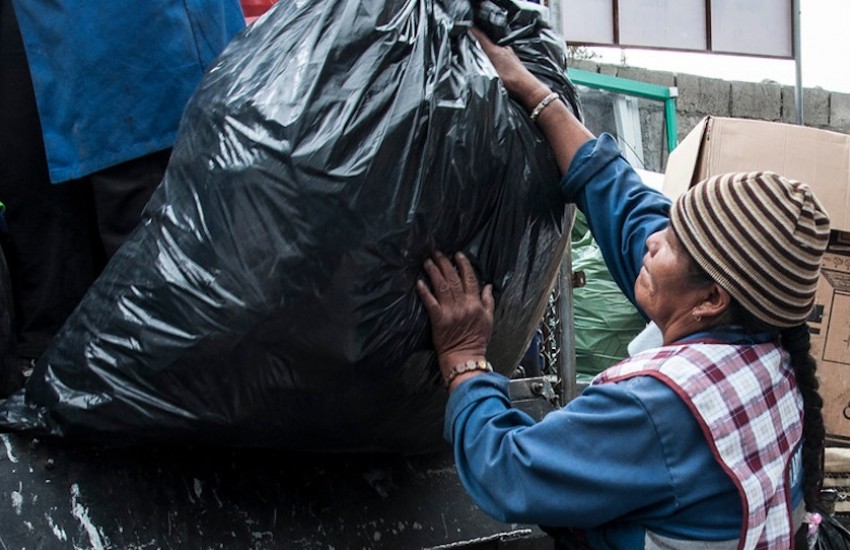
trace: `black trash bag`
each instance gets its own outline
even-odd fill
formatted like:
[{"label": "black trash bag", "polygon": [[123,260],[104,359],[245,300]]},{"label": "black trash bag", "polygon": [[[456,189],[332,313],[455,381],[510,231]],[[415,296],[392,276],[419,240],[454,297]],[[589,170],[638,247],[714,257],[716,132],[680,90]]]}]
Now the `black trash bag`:
[{"label": "black trash bag", "polygon": [[814,538],[814,550],[850,550],[850,531],[832,515],[824,513],[820,522],[817,527],[816,534]]},{"label": "black trash bag", "polygon": [[[415,289],[423,261],[436,249],[466,252],[484,280],[494,283],[497,308],[490,360],[506,376],[514,370],[543,314],[569,234],[570,212],[558,193],[559,172],[547,143],[520,106],[510,100],[486,57],[469,32],[474,6],[463,0],[284,0],[234,39],[208,72],[187,107],[164,181],[149,203],[143,223],[119,251],[39,361],[25,389],[9,398],[0,409],[0,426],[10,429],[123,445],[159,441],[327,452],[427,452],[441,447],[445,392],[435,360],[426,314]],[[566,76],[563,44],[533,7],[496,0],[482,4],[493,32],[493,14],[501,13],[502,38],[576,109],[576,91]]]}]

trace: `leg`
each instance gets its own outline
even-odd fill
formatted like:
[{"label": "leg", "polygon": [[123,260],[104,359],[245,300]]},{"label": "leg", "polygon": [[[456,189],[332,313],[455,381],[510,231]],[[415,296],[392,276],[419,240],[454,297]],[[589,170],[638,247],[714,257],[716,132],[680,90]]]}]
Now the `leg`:
[{"label": "leg", "polygon": [[90,176],[95,200],[99,233],[108,257],[112,256],[140,222],[142,212],[152,194],[163,178],[170,155],[170,149],[157,152],[107,168]]},{"label": "leg", "polygon": [[22,359],[37,358],[76,306],[104,265],[104,254],[96,232],[91,185],[85,180],[53,185],[49,180],[40,124],[29,71],[19,29],[9,0],[0,0],[0,199],[6,206],[7,235],[3,241],[3,248],[9,268],[15,312],[16,353]]}]

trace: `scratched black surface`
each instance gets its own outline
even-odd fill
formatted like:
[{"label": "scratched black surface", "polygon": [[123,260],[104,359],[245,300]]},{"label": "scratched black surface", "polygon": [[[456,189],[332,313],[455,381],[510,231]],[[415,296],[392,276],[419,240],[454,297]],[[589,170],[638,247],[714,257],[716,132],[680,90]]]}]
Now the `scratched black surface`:
[{"label": "scratched black surface", "polygon": [[447,450],[422,456],[378,455],[326,455],[294,454],[281,451],[186,447],[109,449],[17,434],[0,434],[0,549],[54,549],[241,548],[260,549],[429,548],[446,545],[468,548],[504,548],[507,540],[531,549],[545,540],[534,526],[501,524],[487,517],[464,495]]}]

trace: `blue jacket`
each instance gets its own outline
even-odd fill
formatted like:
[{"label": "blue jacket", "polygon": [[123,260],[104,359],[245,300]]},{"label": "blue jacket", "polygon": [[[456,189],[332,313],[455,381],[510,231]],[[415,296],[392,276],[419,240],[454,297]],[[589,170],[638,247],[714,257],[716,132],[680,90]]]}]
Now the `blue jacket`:
[{"label": "blue jacket", "polygon": [[13,0],[29,62],[43,134],[51,181],[55,183],[78,178],[112,165],[171,147],[174,141],[182,111],[205,71],[230,40],[245,25],[239,0],[145,0],[140,2],[77,0]]},{"label": "blue jacket", "polygon": [[[684,402],[664,383],[651,377],[635,377],[620,383],[589,386],[582,395],[537,423],[521,411],[511,408],[507,379],[497,374],[486,374],[463,382],[451,394],[446,412],[445,437],[454,447],[455,460],[462,483],[481,509],[501,521],[583,529],[592,549],[643,549],[647,531],[673,539],[722,541],[737,539],[741,533],[742,505],[734,484],[715,459],[696,420]],[[604,135],[582,146],[561,183],[563,197],[583,210],[613,275],[629,298],[634,301],[633,285],[642,264],[646,237],[667,226],[669,199],[644,185],[622,156],[612,137]],[[796,507],[802,500],[801,479],[796,479],[792,503]],[[714,335],[734,342],[736,335]]]}]

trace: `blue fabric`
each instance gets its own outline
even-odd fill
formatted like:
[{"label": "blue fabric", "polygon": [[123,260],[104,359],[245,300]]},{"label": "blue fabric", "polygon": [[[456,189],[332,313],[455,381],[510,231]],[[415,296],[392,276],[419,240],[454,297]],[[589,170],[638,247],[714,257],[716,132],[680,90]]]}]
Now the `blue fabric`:
[{"label": "blue fabric", "polygon": [[78,178],[104,168],[172,146],[183,109],[207,68],[229,41],[245,25],[239,0],[146,0],[142,2],[75,0],[14,0],[14,5],[25,46],[39,110],[51,181],[55,183]]},{"label": "blue fabric", "polygon": [[[678,395],[664,383],[651,377],[635,377],[619,383],[591,386],[560,410],[549,413],[540,423],[511,406],[507,377],[486,373],[463,382],[452,392],[446,409],[444,436],[453,446],[456,465],[462,483],[474,501],[486,512],[501,521],[583,529],[591,549],[642,549],[646,530],[676,539],[713,541],[736,539],[741,533],[742,509],[738,490],[713,456],[696,419]],[[612,275],[633,302],[633,285],[642,264],[646,237],[666,227],[670,200],[644,185],[622,156],[614,139],[605,134],[580,148],[560,186],[565,199],[576,204],[585,213],[594,236],[608,261]],[[794,475],[793,507],[802,501],[802,476]],[[738,334],[719,332],[704,336],[737,342]]]}]

